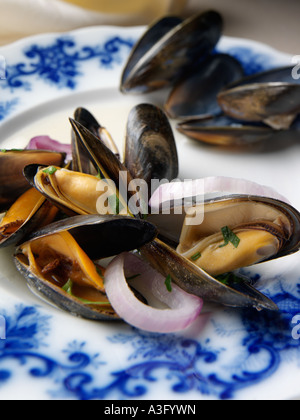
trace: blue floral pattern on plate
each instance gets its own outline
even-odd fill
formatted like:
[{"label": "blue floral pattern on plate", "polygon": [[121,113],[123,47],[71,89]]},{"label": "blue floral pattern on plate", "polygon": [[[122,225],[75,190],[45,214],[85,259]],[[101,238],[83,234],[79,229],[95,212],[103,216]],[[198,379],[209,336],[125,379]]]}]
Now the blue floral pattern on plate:
[{"label": "blue floral pattern on plate", "polygon": [[116,63],[120,64],[120,52],[121,48],[126,47],[129,51],[133,46],[133,42],[116,36],[103,43],[104,45],[87,46],[78,48],[75,40],[70,37],[57,38],[53,44],[42,47],[38,45],[33,45],[24,51],[24,55],[25,61],[7,67],[6,84],[1,84],[2,89],[8,88],[13,92],[19,89],[31,90],[33,77],[36,77],[61,89],[76,89],[76,79],[84,74],[80,70],[80,63],[90,60],[97,59],[101,67],[111,68]]},{"label": "blue floral pattern on plate", "polygon": [[[283,359],[290,357],[300,361],[300,341],[293,338],[291,333],[292,317],[300,312],[300,282],[296,286],[293,281],[293,292],[288,289],[292,286],[279,277],[268,293],[279,306],[280,312],[276,313],[266,312],[262,314],[254,310],[248,309],[238,311],[230,309],[224,311],[231,316],[240,318],[242,323],[238,328],[230,327],[221,320],[212,320],[215,332],[219,337],[239,335],[243,332],[235,350],[235,358],[240,362],[229,364],[225,370],[221,363],[224,354],[231,352],[230,348],[215,346],[208,337],[204,340],[187,337],[177,334],[152,334],[133,329],[123,333],[118,333],[106,338],[112,346],[130,345],[131,351],[123,369],[111,372],[109,377],[101,384],[101,367],[106,364],[105,355],[89,353],[88,343],[74,341],[68,344],[66,349],[60,349],[65,356],[65,361],[42,354],[43,347],[47,346],[47,337],[51,331],[51,317],[44,315],[42,310],[35,307],[17,306],[12,313],[4,313],[6,321],[6,340],[0,340],[0,390],[16,374],[5,367],[5,363],[10,359],[15,359],[31,379],[37,380],[47,378],[52,385],[49,395],[54,398],[73,398],[83,400],[110,399],[113,394],[119,399],[137,399],[147,396],[162,374],[172,391],[180,400],[193,391],[202,396],[208,396],[220,399],[231,399],[236,397],[239,391],[268,379],[278,370]],[[27,365],[32,366],[27,372]],[[89,370],[93,366],[93,373]]]},{"label": "blue floral pattern on plate", "polygon": [[[0,314],[5,319],[6,337],[0,334],[0,398],[9,387],[20,381],[42,388],[44,398],[58,398],[87,400],[96,399],[142,399],[161,398],[161,394],[156,394],[157,384],[164,383],[164,399],[229,399],[250,398],[255,395],[256,386],[262,385],[265,395],[281,369],[292,367],[299,378],[299,340],[293,337],[293,318],[300,313],[300,279],[293,273],[272,277],[272,283],[262,272],[258,273],[248,273],[258,282],[257,286],[277,303],[280,309],[278,314],[248,310],[220,309],[214,310],[208,319],[206,328],[201,333],[196,327],[181,334],[162,335],[145,333],[126,326],[117,327],[99,326],[84,320],[89,330],[85,339],[78,338],[84,331],[77,332],[69,326],[78,320],[66,314],[70,340],[60,333],[59,340],[55,342],[62,315],[58,312],[49,311],[47,305],[42,307],[15,299],[8,309],[4,304]],[[87,77],[87,67],[92,64],[99,74],[99,87],[117,86],[123,65],[134,42],[142,32],[143,28],[115,29],[96,28],[64,35],[50,35],[46,37],[30,39],[10,47],[12,53],[8,54],[6,80],[0,80],[0,121],[5,122],[31,107],[70,93],[91,89],[94,82]],[[241,61],[247,74],[263,70],[278,63],[287,63],[288,57],[274,52],[263,46],[258,50],[257,44],[223,39],[219,47],[220,51],[230,53]],[[45,89],[45,97],[39,98],[36,94],[38,89]],[[99,334],[101,339],[93,350],[95,338]],[[294,396],[297,392],[291,390],[286,394]],[[5,301],[5,289],[1,298]]]}]

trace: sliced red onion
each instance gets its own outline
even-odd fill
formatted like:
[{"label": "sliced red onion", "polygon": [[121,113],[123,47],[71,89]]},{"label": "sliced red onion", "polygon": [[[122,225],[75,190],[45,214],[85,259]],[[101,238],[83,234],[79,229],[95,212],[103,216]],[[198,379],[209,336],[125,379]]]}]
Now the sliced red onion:
[{"label": "sliced red onion", "polygon": [[69,144],[63,144],[55,140],[54,140],[48,136],[38,136],[31,139],[26,149],[33,150],[44,150],[58,152],[66,153],[67,157],[67,160],[71,160],[72,156],[72,152],[71,145]]},{"label": "sliced red onion", "polygon": [[[149,332],[164,333],[168,333],[180,331],[188,327],[198,318],[203,306],[203,301],[198,297],[188,294],[182,290],[176,285],[172,283],[172,292],[168,291],[165,283],[166,279],[148,264],[135,255],[127,253],[123,253],[114,259],[108,267],[105,276],[105,287],[108,298],[112,306],[118,315],[127,323],[135,327]],[[146,296],[149,305],[142,303],[135,295],[130,288],[126,279],[133,276],[138,276],[136,280],[141,286],[140,292]],[[150,306],[150,304],[160,305],[161,308]]]},{"label": "sliced red onion", "polygon": [[181,200],[185,198],[203,196],[210,194],[240,194],[261,196],[276,199],[290,204],[288,200],[283,196],[270,187],[264,186],[254,182],[242,179],[226,177],[209,177],[196,180],[170,183],[161,185],[154,193],[151,198],[149,204],[152,210],[156,211],[161,208],[162,205],[172,200]]}]

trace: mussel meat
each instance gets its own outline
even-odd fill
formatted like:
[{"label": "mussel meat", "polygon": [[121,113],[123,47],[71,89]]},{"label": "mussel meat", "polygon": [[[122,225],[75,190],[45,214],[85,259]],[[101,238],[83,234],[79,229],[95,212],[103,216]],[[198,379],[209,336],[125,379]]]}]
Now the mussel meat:
[{"label": "mussel meat", "polygon": [[88,153],[93,164],[98,170],[100,175],[107,181],[111,182],[116,188],[117,202],[119,203],[117,207],[124,209],[124,213],[133,216],[142,217],[141,209],[147,208],[144,202],[139,206],[135,205],[137,201],[143,201],[136,190],[132,191],[131,185],[133,179],[129,171],[126,167],[104,143],[100,142],[96,136],[93,133],[76,121],[71,119],[70,121],[76,136]]},{"label": "mussel meat", "polygon": [[67,214],[71,216],[77,215],[108,214],[119,214],[127,209],[123,206],[122,209],[117,196],[117,192],[113,185],[93,175],[87,174],[53,166],[47,167],[41,167],[38,165],[29,165],[24,169],[24,173],[30,183],[51,202]]},{"label": "mussel meat", "polygon": [[189,260],[178,253],[171,247],[165,243],[157,239],[141,248],[142,255],[151,265],[156,270],[166,277],[171,277],[174,282],[182,289],[191,294],[202,298],[206,302],[214,303],[231,307],[248,307],[260,310],[264,309],[276,311],[279,308],[268,298],[254,288],[244,276],[233,276],[233,278],[228,277],[226,283],[215,278]]},{"label": "mussel meat", "polygon": [[262,197],[240,196],[233,196],[206,202],[204,206],[204,222],[200,225],[194,226],[189,223],[192,212],[198,209],[190,208],[187,212],[187,217],[183,227],[177,252],[212,275],[217,276],[223,274],[264,261],[276,258],[298,251],[300,247],[300,215],[291,205],[275,200]]},{"label": "mussel meat", "polygon": [[22,195],[12,206],[4,216],[0,223],[0,248],[16,244],[24,239],[24,237],[34,230],[50,223],[54,220],[58,212],[57,208],[53,206],[35,189],[31,188]]},{"label": "mussel meat", "polygon": [[[158,239],[144,246],[141,251],[145,258],[159,271],[166,276],[170,275],[177,285],[189,293],[194,294],[209,302],[213,302],[230,306],[252,306],[258,308],[276,309],[276,305],[256,291],[243,276],[235,275],[238,269],[292,254],[300,250],[300,213],[289,204],[272,198],[252,196],[237,195],[207,200],[199,207],[191,205],[187,210],[181,230],[177,228],[178,236],[174,238],[174,229],[170,235],[170,246]],[[159,219],[155,219],[159,232],[164,232],[164,236],[168,239],[168,234],[165,228],[167,224],[165,215],[161,220],[163,227],[161,231]],[[201,211],[204,217],[203,223],[199,224],[190,222]]]},{"label": "mussel meat", "polygon": [[75,315],[89,319],[102,320],[118,319],[106,296],[103,282],[104,268],[93,261],[116,255],[124,251],[133,250],[154,239],[157,233],[155,227],[145,221],[117,216],[113,217],[89,216],[78,216],[73,218],[66,219],[47,226],[29,237],[28,241],[18,247],[15,257],[15,262],[18,269],[25,277],[31,290],[35,293],[54,305]]}]

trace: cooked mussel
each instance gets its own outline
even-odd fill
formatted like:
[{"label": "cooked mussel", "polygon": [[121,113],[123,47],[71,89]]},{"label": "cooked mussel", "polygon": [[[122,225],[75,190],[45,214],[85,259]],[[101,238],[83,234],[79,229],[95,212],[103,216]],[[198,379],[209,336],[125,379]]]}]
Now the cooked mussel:
[{"label": "cooked mussel", "polygon": [[16,244],[23,240],[30,232],[45,225],[50,224],[55,218],[58,212],[57,208],[53,206],[35,189],[31,188],[22,195],[12,206],[4,216],[0,223],[0,248]]},{"label": "cooked mussel", "polygon": [[131,72],[148,51],[170,31],[179,25],[184,21],[180,17],[172,16],[166,16],[154,22],[148,27],[146,31],[138,41],[135,45],[129,57],[126,65],[122,75],[122,83],[122,87],[127,79],[128,79]]},{"label": "cooked mussel", "polygon": [[70,170],[53,166],[47,167],[41,167],[38,165],[29,165],[24,169],[24,173],[29,183],[33,186],[51,202],[67,214],[71,216],[77,215],[108,214],[119,214],[126,211],[126,207],[120,205],[116,189],[113,184],[101,179],[96,176]]},{"label": "cooked mussel", "polygon": [[30,164],[53,165],[63,166],[66,154],[42,151],[18,150],[0,150],[0,157],[0,213],[8,210],[19,197],[30,188],[30,185],[24,177],[23,172],[24,167]]},{"label": "cooked mussel", "polygon": [[178,175],[179,167],[177,149],[173,132],[167,117],[161,109],[153,105],[147,104],[140,104],[132,109],[129,115],[126,134],[125,159],[124,164],[131,174],[133,179],[143,179],[147,184],[149,188],[149,193],[151,193],[151,180],[155,179],[160,180],[166,179],[170,181],[174,180]]},{"label": "cooked mussel", "polygon": [[268,198],[251,196],[233,196],[220,199],[215,199],[204,204],[204,222],[199,225],[193,225],[191,218],[198,208],[190,208],[187,212],[187,216],[183,227],[177,252],[189,259],[212,275],[217,276],[244,267],[250,266],[260,262],[281,257],[298,251],[300,247],[300,215],[298,211],[288,204],[280,201]]},{"label": "cooked mussel", "polygon": [[[118,149],[115,143],[107,129],[102,126],[91,113],[86,109],[81,107],[76,109],[74,115],[74,120],[79,123],[90,131],[115,154],[118,159],[120,159],[120,154]],[[88,152],[79,139],[74,130],[72,130],[72,154],[73,158],[72,163],[72,169],[77,172],[97,175],[98,169],[92,164],[90,156]]]},{"label": "cooked mussel", "polygon": [[[124,209],[124,214],[140,217],[142,209],[148,208],[141,198],[136,190],[132,191],[132,185],[133,179],[127,168],[105,144],[99,141],[95,135],[85,127],[76,121],[72,119],[70,121],[74,131],[78,139],[89,154],[91,160],[103,178],[104,182],[108,182],[116,188],[117,206],[120,209]],[[142,204],[137,205],[137,202]]]},{"label": "cooked mussel", "polygon": [[293,70],[291,67],[283,67],[242,79],[224,89],[218,96],[218,102],[225,114],[231,117],[245,121],[261,121],[277,130],[288,129],[300,112],[300,83],[292,77]]},{"label": "cooked mussel", "polygon": [[[275,305],[259,293],[243,278],[238,275],[238,280],[234,273],[241,268],[289,255],[300,250],[300,213],[290,205],[284,202],[266,197],[246,196],[229,196],[204,201],[204,205],[190,206],[187,211],[182,228],[178,230],[178,237],[175,239],[173,229],[170,237],[173,247],[157,240],[141,249],[143,254],[151,262],[154,267],[164,274],[170,275],[179,286],[191,294],[195,294],[205,300],[231,306],[253,306],[259,308],[274,309]],[[165,217],[160,220],[163,225],[164,236],[168,237],[165,228],[166,222]],[[195,222],[200,213],[204,218],[202,223]],[[159,219],[155,219],[160,233]]]},{"label": "cooked mussel", "polygon": [[219,92],[225,87],[233,82],[241,79],[244,75],[244,71],[240,63],[234,58],[226,54],[214,54],[206,60],[198,65],[194,66],[192,70],[184,76],[172,90],[165,104],[165,110],[170,118],[178,119],[187,119],[205,116],[213,116],[218,115],[222,112],[217,99]]},{"label": "cooked mussel", "polygon": [[156,235],[156,229],[150,224],[144,221],[116,216],[103,217],[99,216],[78,216],[51,224],[31,235],[27,242],[18,247],[15,257],[15,262],[18,269],[25,277],[32,291],[54,305],[75,315],[90,319],[101,320],[118,319],[110,305],[106,296],[103,282],[104,268],[92,261],[116,255],[124,251],[133,250],[152,240]]},{"label": "cooked mussel", "polygon": [[226,283],[216,279],[186,258],[177,253],[172,247],[157,239],[141,248],[141,252],[144,258],[159,272],[166,277],[171,277],[176,284],[188,293],[201,297],[206,302],[215,303],[231,307],[248,307],[260,310],[264,309],[276,311],[279,308],[268,298],[255,289],[245,277],[241,276],[233,276],[232,279],[228,276]]},{"label": "cooked mussel", "polygon": [[211,52],[219,40],[222,32],[223,20],[219,13],[213,11],[209,11],[197,15],[187,19],[183,22],[173,26],[177,21],[172,18],[169,25],[164,28],[166,20],[158,22],[147,31],[137,45],[127,64],[123,73],[121,84],[121,90],[123,93],[134,92],[143,93],[148,92],[168,86],[175,82],[199,60],[211,53]]},{"label": "cooked mussel", "polygon": [[226,115],[238,119],[245,121],[262,121],[275,129],[288,129],[296,118],[300,112],[300,85],[278,82],[266,83],[251,84],[225,90],[219,94],[218,99],[219,103]]},{"label": "cooked mussel", "polygon": [[191,138],[211,145],[226,147],[237,147],[242,148],[258,144],[273,138],[277,135],[277,131],[266,125],[261,123],[244,122],[221,115],[220,116],[187,120],[180,123],[177,126],[178,131]]}]

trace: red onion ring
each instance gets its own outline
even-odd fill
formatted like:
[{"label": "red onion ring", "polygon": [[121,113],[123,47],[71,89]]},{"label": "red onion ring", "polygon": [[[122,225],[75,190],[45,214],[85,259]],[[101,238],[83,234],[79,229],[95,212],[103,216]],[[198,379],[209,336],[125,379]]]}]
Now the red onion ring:
[{"label": "red onion ring", "polygon": [[188,197],[195,197],[215,193],[226,194],[242,194],[273,198],[290,204],[288,200],[270,187],[264,186],[254,182],[242,179],[226,177],[209,177],[196,180],[170,183],[161,185],[153,194],[150,200],[149,204],[153,211],[157,211],[163,204],[172,200],[181,200]]},{"label": "red onion ring", "polygon": [[26,149],[31,150],[42,150],[58,152],[66,153],[67,157],[67,160],[71,160],[72,154],[71,144],[63,144],[55,140],[54,140],[48,136],[44,135],[45,136],[37,136],[31,139]]},{"label": "red onion ring", "polygon": [[[123,253],[114,259],[108,267],[105,274],[105,285],[106,293],[111,304],[115,311],[124,321],[133,326],[148,332],[163,333],[168,333],[180,331],[191,325],[199,316],[203,306],[203,301],[198,297],[188,294],[182,290],[176,285],[172,283],[172,291],[168,292],[165,282],[165,278],[156,271],[148,264],[133,254]],[[126,280],[125,273],[128,276],[138,275],[143,288],[152,295],[152,301],[159,301],[164,305],[168,307],[167,309],[160,309],[149,306],[141,302],[134,294],[131,290]]]}]

